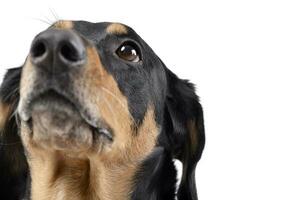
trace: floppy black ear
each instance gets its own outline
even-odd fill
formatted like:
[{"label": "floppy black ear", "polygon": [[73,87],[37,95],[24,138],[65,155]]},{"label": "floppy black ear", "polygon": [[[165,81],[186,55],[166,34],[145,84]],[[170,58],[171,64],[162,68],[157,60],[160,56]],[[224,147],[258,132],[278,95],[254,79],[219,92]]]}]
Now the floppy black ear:
[{"label": "floppy black ear", "polygon": [[203,117],[202,107],[200,105],[198,96],[196,95],[194,85],[185,80],[179,79],[176,75],[166,68],[165,67],[168,87],[167,91],[167,95],[165,111],[165,129],[169,142],[168,147],[172,153],[174,158],[178,159],[182,162],[183,166],[182,178],[177,195],[178,200],[197,200],[197,194],[195,180],[195,168],[201,156],[205,143],[205,139]]},{"label": "floppy black ear", "polygon": [[20,138],[18,134],[18,130],[17,121],[15,113],[19,99],[19,86],[20,80],[21,68],[15,68],[9,70],[5,76],[1,85],[0,90],[0,198],[10,200],[23,198],[25,190],[26,181],[27,173],[27,165],[22,144]]}]

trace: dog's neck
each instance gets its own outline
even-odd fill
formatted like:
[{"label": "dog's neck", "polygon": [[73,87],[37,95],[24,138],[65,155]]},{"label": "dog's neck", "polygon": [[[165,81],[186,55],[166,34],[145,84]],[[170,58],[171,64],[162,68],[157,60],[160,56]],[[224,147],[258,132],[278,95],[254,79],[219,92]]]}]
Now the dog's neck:
[{"label": "dog's neck", "polygon": [[31,162],[39,162],[39,164],[35,163],[31,168],[31,200],[47,200],[51,199],[56,200],[64,199],[62,200],[122,200],[131,199],[135,200],[140,199],[175,199],[176,175],[176,171],[171,156],[162,148],[158,147],[142,162],[120,163],[114,163],[106,164],[99,161],[95,162],[82,159],[83,160],[65,157],[63,158],[57,155],[48,155],[43,161],[31,160]]},{"label": "dog's neck", "polygon": [[81,160],[72,158],[65,157],[63,158],[58,155],[47,155],[43,161],[31,160],[31,162],[40,162],[31,165],[31,196],[32,200],[54,199],[57,200],[63,199],[64,200],[82,200],[86,199],[93,200],[123,200],[130,199],[130,195],[132,192],[132,180],[137,170],[138,163],[113,163],[107,164],[84,159]]}]

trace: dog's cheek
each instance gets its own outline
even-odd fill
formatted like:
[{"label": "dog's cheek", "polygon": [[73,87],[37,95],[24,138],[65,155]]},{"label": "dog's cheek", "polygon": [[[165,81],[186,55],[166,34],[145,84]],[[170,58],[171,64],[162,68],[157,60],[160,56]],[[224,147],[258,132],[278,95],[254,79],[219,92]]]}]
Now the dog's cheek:
[{"label": "dog's cheek", "polygon": [[100,160],[101,162],[118,163],[138,163],[145,159],[149,155],[150,155],[156,145],[157,139],[160,129],[156,122],[154,118],[154,112],[151,105],[145,115],[144,119],[141,125],[137,129],[136,131],[126,132],[128,133],[122,133],[117,136],[112,146],[109,150],[103,152]]},{"label": "dog's cheek", "polygon": [[155,120],[154,109],[152,105],[149,105],[142,122],[138,125],[133,118],[129,110],[127,97],[123,95],[114,77],[106,71],[95,48],[87,48],[88,63],[82,68],[82,72],[78,74],[78,76],[74,78],[75,82],[74,83],[76,93],[82,101],[87,107],[90,113],[95,116],[100,116],[104,122],[110,126],[114,134],[114,140],[111,146],[107,146],[101,151],[102,155],[101,156],[103,160],[118,162],[143,159],[154,148],[159,130],[159,128]]},{"label": "dog's cheek", "polygon": [[[114,136],[114,140],[112,146],[108,145],[103,150],[108,152],[116,147],[124,147],[129,142],[128,140],[132,131],[132,128],[134,121],[131,116],[128,107],[127,99],[120,91],[114,77],[105,70],[102,64],[99,56],[95,48],[91,47],[87,49],[87,54],[88,60],[86,65],[82,68],[81,73],[78,73],[74,79],[74,84],[75,92],[78,97],[80,102],[86,107],[91,116],[95,118],[99,118],[112,129]],[[95,152],[99,153],[98,151]]]},{"label": "dog's cheek", "polygon": [[130,151],[127,153],[133,157],[133,158],[138,160],[142,160],[150,154],[153,150],[156,144],[158,135],[160,131],[160,129],[157,123],[156,123],[154,110],[152,106],[149,106],[142,123],[138,128],[136,133],[130,134],[130,144],[132,144],[126,148]]}]

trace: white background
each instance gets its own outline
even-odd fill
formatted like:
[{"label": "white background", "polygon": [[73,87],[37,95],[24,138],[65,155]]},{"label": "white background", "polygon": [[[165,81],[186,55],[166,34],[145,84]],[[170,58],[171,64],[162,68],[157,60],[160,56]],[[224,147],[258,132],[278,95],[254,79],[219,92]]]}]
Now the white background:
[{"label": "white background", "polygon": [[205,200],[217,200],[221,199],[236,200],[264,200],[269,199],[300,200],[300,90],[300,6],[296,0],[253,0],[243,1],[239,0],[173,1],[112,1],[106,0],[90,1],[86,0],[65,2],[56,0],[42,1],[1,1],[0,12],[0,71],[1,77],[6,68],[21,65],[25,59],[32,39],[38,32],[46,28],[47,24],[38,20],[55,20],[50,10],[54,10],[61,19],[79,19],[91,21],[117,21],[130,25],[141,35],[163,60],[171,70],[183,78],[187,78],[196,83],[205,114],[207,142],[203,157],[197,168],[197,181],[199,198]]}]

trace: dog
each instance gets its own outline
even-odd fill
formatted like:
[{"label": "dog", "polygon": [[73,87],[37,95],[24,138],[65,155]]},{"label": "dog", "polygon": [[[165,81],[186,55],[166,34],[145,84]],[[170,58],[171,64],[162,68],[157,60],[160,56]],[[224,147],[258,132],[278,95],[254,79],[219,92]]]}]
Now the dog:
[{"label": "dog", "polygon": [[[0,199],[9,200],[21,199],[42,200],[58,199],[71,200],[171,200],[197,200],[195,177],[195,169],[204,148],[205,138],[202,107],[193,84],[186,80],[182,80],[169,70],[156,54],[132,28],[120,23],[92,23],[84,21],[75,21],[59,20],[34,38],[30,51],[23,66],[9,69],[4,77],[0,92]],[[183,166],[181,183],[177,186],[177,171],[174,164],[174,159],[181,161]]]}]

